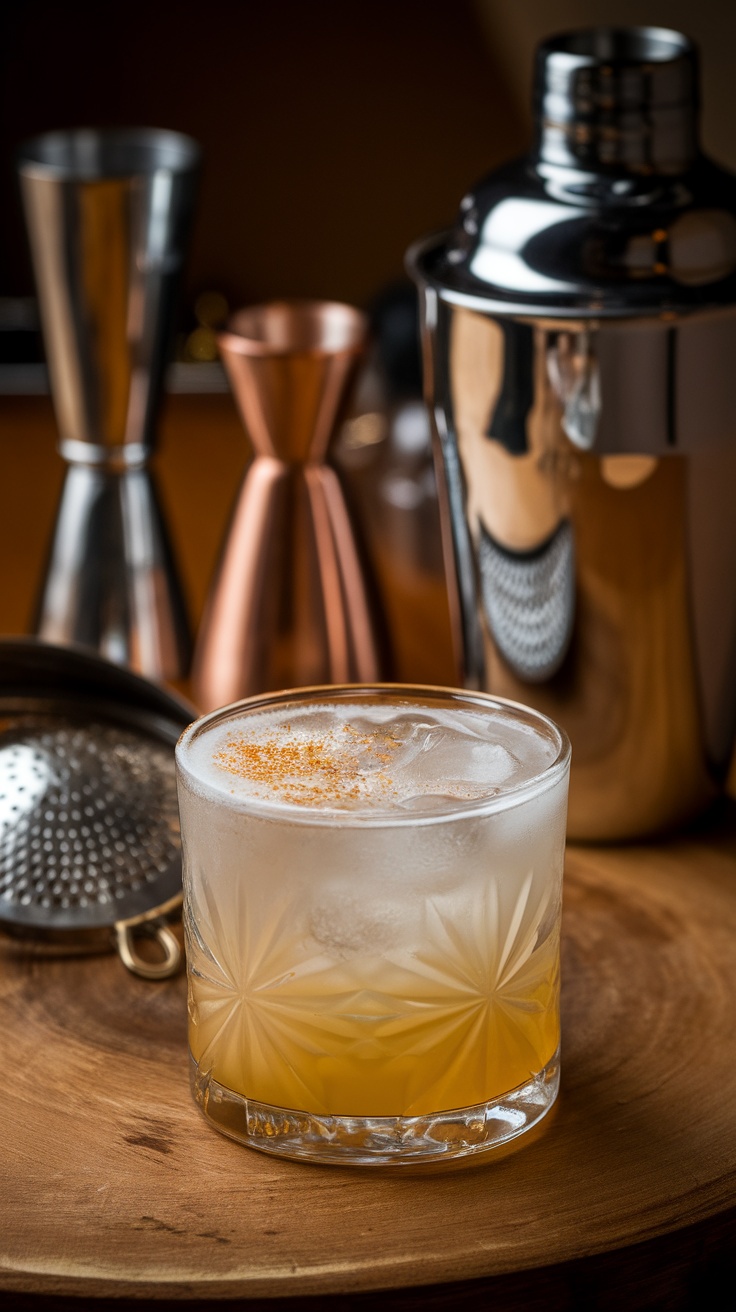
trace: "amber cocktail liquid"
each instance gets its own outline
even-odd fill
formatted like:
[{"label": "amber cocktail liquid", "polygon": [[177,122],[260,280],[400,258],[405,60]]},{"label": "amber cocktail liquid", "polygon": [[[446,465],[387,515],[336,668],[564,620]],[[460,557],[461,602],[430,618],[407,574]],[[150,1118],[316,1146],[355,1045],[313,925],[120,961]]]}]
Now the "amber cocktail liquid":
[{"label": "amber cocktail liquid", "polygon": [[189,1034],[194,1097],[214,1126],[249,1145],[286,1156],[357,1163],[419,1161],[485,1151],[526,1131],[551,1108],[559,1083],[559,931],[570,746],[561,730],[536,712],[485,695],[437,689],[388,686],[309,689],[251,699],[205,716],[185,731],[177,750],[184,858],[185,918],[189,980]]}]

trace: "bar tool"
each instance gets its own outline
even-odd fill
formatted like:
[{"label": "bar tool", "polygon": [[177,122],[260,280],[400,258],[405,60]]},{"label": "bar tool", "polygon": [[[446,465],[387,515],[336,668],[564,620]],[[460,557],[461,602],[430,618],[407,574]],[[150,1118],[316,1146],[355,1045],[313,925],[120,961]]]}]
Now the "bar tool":
[{"label": "bar tool", "polygon": [[[56,952],[100,951],[115,947],[128,970],[146,979],[165,979],[179,970],[181,946],[168,921],[181,904],[181,859],[174,757],[176,739],[196,713],[184,700],[85,650],[28,639],[1,639],[0,644],[0,930],[20,943],[30,940]],[[154,959],[140,952],[142,937],[155,937],[157,947]]]},{"label": "bar tool", "polygon": [[356,308],[338,303],[294,300],[268,303],[238,311],[218,338],[223,363],[255,453],[244,477],[196,645],[193,672],[195,699],[203,711],[261,691],[323,683],[368,682],[384,677],[387,671],[380,616],[374,597],[372,581],[337,471],[328,462],[329,450],[365,349],[368,320]]},{"label": "bar tool", "polygon": [[59,449],[68,466],[37,606],[35,633],[51,642],[83,644],[154,679],[176,679],[187,673],[191,644],[182,592],[149,461],[154,447],[156,418],[172,340],[173,318],[193,207],[200,152],[196,142],[177,133],[150,129],[104,131],[83,129],[46,134],[26,143],[19,151],[18,168],[38,295],[53,398],[60,436]]},{"label": "bar tool", "polygon": [[691,41],[675,31],[648,27],[576,31],[549,39],[538,50],[535,82],[536,138],[530,154],[483,179],[462,201],[455,227],[415,245],[407,263],[421,291],[426,395],[432,411],[442,486],[447,566],[462,674],[467,684],[530,703],[564,725],[573,743],[569,833],[579,839],[618,839],[653,833],[689,820],[720,793],[728,775],[736,726],[736,388],[736,179],[702,155],[697,143],[698,59]]}]

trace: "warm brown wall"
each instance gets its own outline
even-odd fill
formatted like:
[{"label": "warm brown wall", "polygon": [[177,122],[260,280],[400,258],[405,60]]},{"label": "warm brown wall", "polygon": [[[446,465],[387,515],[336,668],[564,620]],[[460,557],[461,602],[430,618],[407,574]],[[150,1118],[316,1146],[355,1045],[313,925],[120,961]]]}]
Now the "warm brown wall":
[{"label": "warm brown wall", "polygon": [[152,124],[190,132],[204,145],[205,167],[188,275],[187,304],[202,289],[222,289],[234,304],[281,294],[334,296],[365,303],[388,281],[401,275],[404,250],[412,239],[451,220],[464,190],[491,166],[525,146],[524,131],[494,62],[472,0],[200,0],[131,0],[118,4],[26,0],[4,9],[0,30],[0,296],[32,291],[11,154],[24,137],[48,129],[78,125]]}]

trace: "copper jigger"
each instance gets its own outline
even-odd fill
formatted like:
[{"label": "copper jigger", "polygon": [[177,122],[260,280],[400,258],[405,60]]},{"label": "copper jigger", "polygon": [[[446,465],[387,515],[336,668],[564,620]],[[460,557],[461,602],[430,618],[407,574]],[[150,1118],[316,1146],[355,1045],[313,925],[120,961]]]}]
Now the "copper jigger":
[{"label": "copper jigger", "polygon": [[217,340],[238,407],[252,442],[255,454],[242,485],[197,642],[192,678],[197,701],[204,711],[260,691],[325,683],[371,682],[388,676],[382,627],[366,565],[356,537],[337,472],[326,462],[330,445],[366,347],[368,326],[366,316],[348,305],[318,301],[281,301],[248,308],[235,314]]}]

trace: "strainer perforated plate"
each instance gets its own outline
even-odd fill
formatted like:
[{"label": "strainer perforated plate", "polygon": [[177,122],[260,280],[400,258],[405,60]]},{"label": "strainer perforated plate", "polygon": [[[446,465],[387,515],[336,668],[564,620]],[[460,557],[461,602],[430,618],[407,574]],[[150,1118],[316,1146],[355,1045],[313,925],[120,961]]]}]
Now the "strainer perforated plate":
[{"label": "strainer perforated plate", "polygon": [[[191,707],[136,676],[87,653],[29,641],[0,642],[0,921],[7,930],[25,933],[77,933],[99,929],[109,929],[127,967],[152,978],[173,973],[179,962],[179,943],[161,918],[181,900],[181,858],[173,747],[181,731],[195,714]],[[143,961],[135,948],[134,928],[152,925],[164,954],[162,962]]]}]

